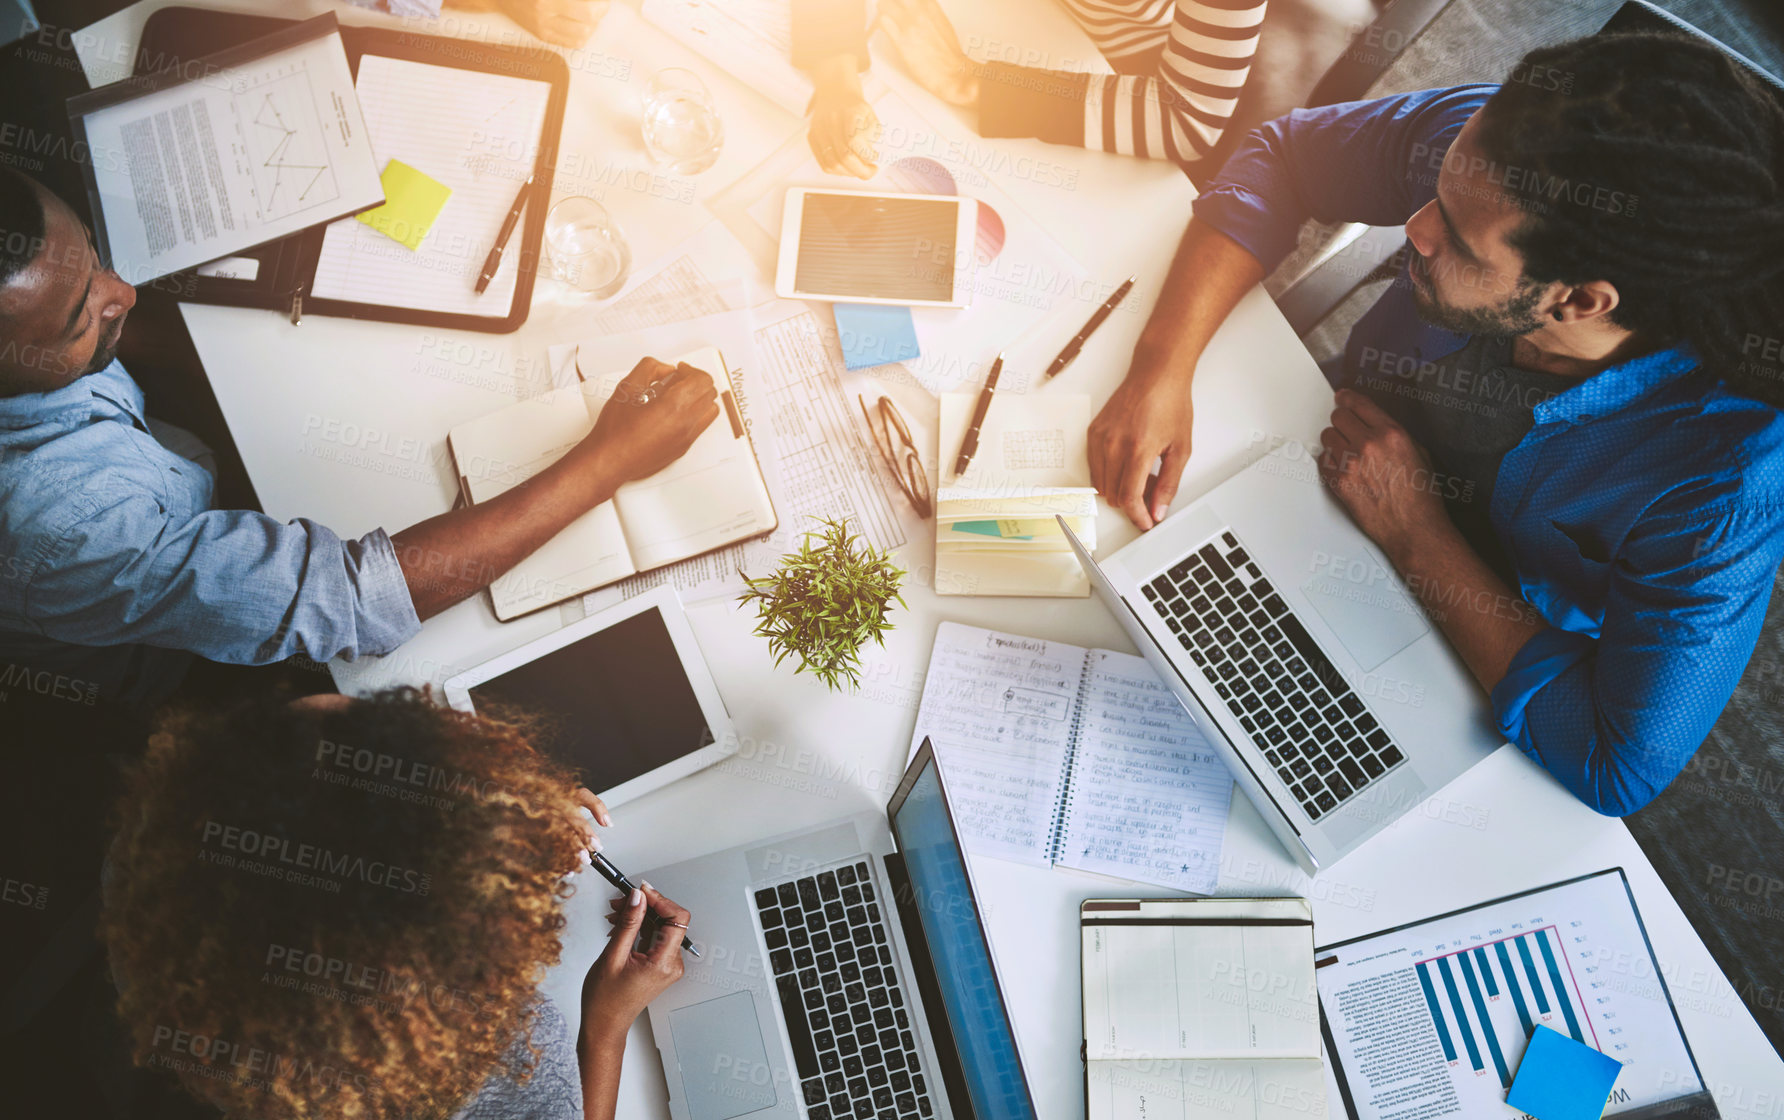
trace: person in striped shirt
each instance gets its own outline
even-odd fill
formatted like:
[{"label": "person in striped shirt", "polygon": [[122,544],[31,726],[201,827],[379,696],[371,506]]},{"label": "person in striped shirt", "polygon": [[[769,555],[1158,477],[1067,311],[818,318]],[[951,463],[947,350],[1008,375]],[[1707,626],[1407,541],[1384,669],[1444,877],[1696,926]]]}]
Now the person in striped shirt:
[{"label": "person in striped shirt", "polygon": [[[1106,75],[971,60],[937,0],[880,0],[875,24],[895,46],[913,78],[945,102],[978,110],[978,130],[984,137],[1028,137],[1148,158],[1173,160],[1193,170],[1217,149],[1251,74],[1268,0],[1060,0],[1119,73]],[[877,171],[874,138],[879,123],[861,91],[860,72],[868,66],[866,0],[794,0],[793,61],[814,77],[810,143],[825,171],[869,178]]]}]

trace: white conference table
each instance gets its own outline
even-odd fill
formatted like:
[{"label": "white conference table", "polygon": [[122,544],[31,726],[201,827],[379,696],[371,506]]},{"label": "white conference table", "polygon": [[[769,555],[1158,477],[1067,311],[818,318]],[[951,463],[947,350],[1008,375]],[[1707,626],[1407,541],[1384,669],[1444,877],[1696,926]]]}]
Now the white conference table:
[{"label": "white conference table", "polygon": [[[454,489],[442,439],[449,426],[537,390],[546,345],[574,340],[585,305],[542,278],[528,324],[513,335],[451,334],[395,325],[309,317],[297,328],[276,314],[186,304],[183,314],[265,510],[277,518],[310,517],[346,536],[409,524],[448,509]],[[1301,874],[1244,797],[1234,799],[1221,860],[1219,894],[1301,894],[1313,899],[1318,943],[1328,943],[1613,865],[1626,869],[1700,1068],[1727,1118],[1773,1117],[1784,1094],[1784,1066],[1621,822],[1592,813],[1514,750],[1506,747],[1316,880]],[[694,604],[687,612],[742,737],[737,757],[619,809],[607,850],[623,868],[653,867],[883,805],[904,765],[935,628],[944,619],[1132,652],[1132,644],[1098,601],[942,598],[913,585],[885,648],[866,652],[861,690],[830,694],[810,677],[774,667],[747,614],[723,599]],[[1168,893],[975,856],[973,869],[1038,1106],[1047,1120],[1082,1117],[1076,907],[1085,896]],[[1104,289],[1136,273],[1135,309],[1149,308],[1189,212],[1193,188],[1171,167],[1028,142],[997,142],[1016,158],[984,172],[1040,222]],[[707,80],[724,115],[728,139],[719,164],[693,181],[696,204],[710,199],[799,131],[798,120],[616,5],[592,42],[566,55],[573,76],[562,150],[598,154],[604,169],[649,169],[629,113],[650,73],[665,65],[688,65]],[[1324,424],[1331,394],[1311,359],[1261,288],[1250,294],[1211,344],[1198,373],[1195,451],[1177,503],[1192,499],[1258,455],[1269,437],[1313,438]],[[580,606],[497,625],[481,595],[430,621],[419,636],[387,658],[330,666],[343,692],[361,692],[393,683],[433,683],[574,619]],[[1101,68],[1095,49],[1057,5],[1017,0],[948,5],[969,50],[1065,68]],[[629,190],[611,173],[603,201],[622,221],[638,263],[654,260],[690,234],[704,215],[676,192]],[[573,1016],[583,974],[604,943],[604,888],[571,899],[563,960],[546,979],[546,991]],[[1144,314],[1115,314],[1058,384],[1101,401],[1119,382]],[[94,85],[123,76],[147,15],[169,0],[145,0],[82,32],[75,43]],[[662,1069],[642,1018],[632,1031],[621,1093],[621,1116],[667,1116]],[[371,466],[318,457],[307,437],[329,421],[381,431],[381,447],[421,448]],[[528,41],[501,16],[453,13],[440,31],[497,42]],[[1036,352],[1051,353],[1088,314],[1089,305],[1036,327]],[[1105,507],[1100,526],[1103,554],[1132,538],[1133,528]],[[874,70],[891,89],[943,113],[882,57]],[[917,534],[899,557],[924,585],[932,539]],[[280,3],[278,15],[310,15],[334,7],[322,0]],[[341,5],[344,23],[390,23],[387,17]],[[203,0],[208,7],[269,11],[255,0]],[[1070,181],[1026,171],[1041,164],[1071,171]]]}]

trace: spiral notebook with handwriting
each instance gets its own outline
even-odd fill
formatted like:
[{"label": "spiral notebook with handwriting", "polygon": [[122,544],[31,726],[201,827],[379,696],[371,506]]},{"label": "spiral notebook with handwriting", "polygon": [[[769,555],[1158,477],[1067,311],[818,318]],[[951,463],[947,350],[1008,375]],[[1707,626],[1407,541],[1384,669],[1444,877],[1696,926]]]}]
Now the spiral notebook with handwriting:
[{"label": "spiral notebook with handwriting", "polygon": [[930,737],[945,771],[955,821],[973,852],[1201,893],[1214,890],[1232,787],[1231,775],[1151,667],[1137,656],[943,622],[938,628],[911,749]]}]

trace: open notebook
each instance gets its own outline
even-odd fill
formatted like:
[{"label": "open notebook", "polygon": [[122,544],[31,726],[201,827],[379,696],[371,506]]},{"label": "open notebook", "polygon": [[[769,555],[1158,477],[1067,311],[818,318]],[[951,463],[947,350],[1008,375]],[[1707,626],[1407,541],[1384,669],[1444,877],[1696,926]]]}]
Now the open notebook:
[{"label": "open notebook", "polygon": [[954,817],[971,851],[1027,863],[1059,866],[1206,894],[1215,887],[1232,787],[1231,776],[1152,669],[1139,657],[943,622],[938,628],[911,749],[930,738],[945,770]]},{"label": "open notebook", "polygon": [[1259,1120],[1298,1120],[1327,1114],[1310,906],[1303,898],[1090,899],[1080,905],[1086,1120],[1199,1120],[1204,1117],[1246,1116]]},{"label": "open notebook", "polygon": [[[773,531],[778,521],[762,473],[736,407],[727,369],[718,350],[710,347],[673,359],[709,372],[721,389],[720,414],[682,457],[654,476],[621,484],[613,499],[588,511],[489,587],[497,619],[507,620],[636,574]],[[579,380],[452,429],[447,438],[468,503],[485,502],[534,476],[587,436],[623,373],[585,378]]]}]

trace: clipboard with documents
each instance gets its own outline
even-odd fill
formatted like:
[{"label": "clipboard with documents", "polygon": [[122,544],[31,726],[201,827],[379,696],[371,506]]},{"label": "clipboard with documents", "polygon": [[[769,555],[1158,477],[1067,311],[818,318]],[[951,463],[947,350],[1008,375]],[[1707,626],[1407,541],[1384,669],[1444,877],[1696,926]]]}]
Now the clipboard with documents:
[{"label": "clipboard with documents", "polygon": [[[386,187],[422,178],[432,185],[425,236],[412,237],[415,212],[400,212],[395,224],[340,218],[197,267],[182,277],[187,298],[197,302],[272,309],[297,320],[307,314],[383,320],[438,328],[506,333],[526,321],[538,266],[568,88],[568,68],[558,54],[380,28],[348,27],[340,29],[365,129]],[[172,6],[150,16],[137,59],[191,58],[197,52],[220,51],[293,25],[293,21]],[[521,220],[486,291],[474,290],[486,257],[528,177],[533,177]]]},{"label": "clipboard with documents", "polygon": [[81,162],[92,206],[94,239],[102,257],[133,285],[155,280],[237,251],[377,206],[385,201],[337,20],[327,13],[219,51],[76,96],[68,106],[74,133],[91,157]]}]

